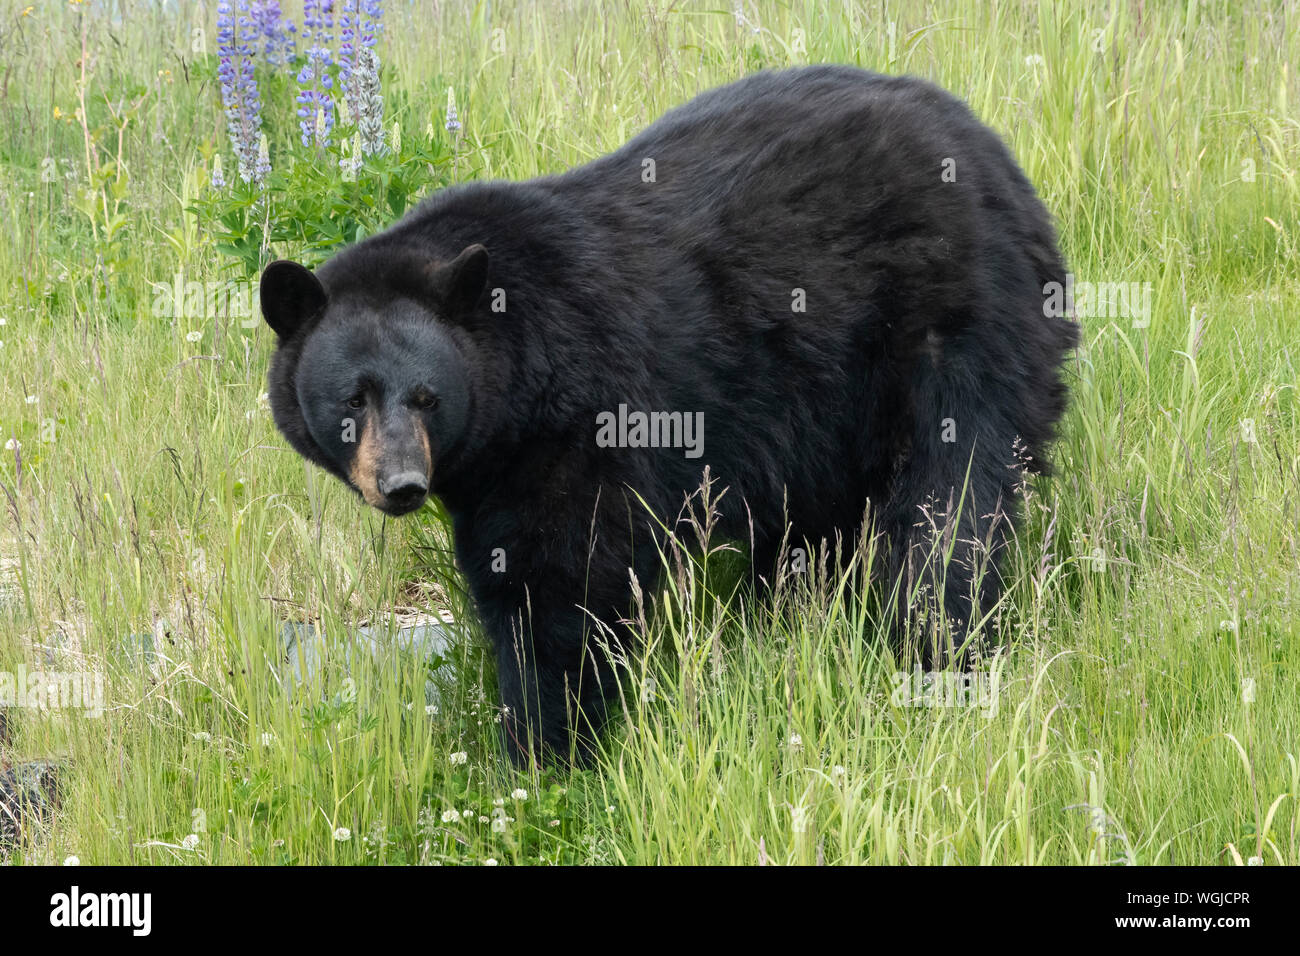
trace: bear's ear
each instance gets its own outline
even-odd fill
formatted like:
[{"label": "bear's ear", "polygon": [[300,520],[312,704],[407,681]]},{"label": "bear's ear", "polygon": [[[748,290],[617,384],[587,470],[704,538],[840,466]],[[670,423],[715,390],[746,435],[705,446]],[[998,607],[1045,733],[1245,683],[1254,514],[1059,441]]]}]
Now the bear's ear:
[{"label": "bear's ear", "polygon": [[468,246],[452,261],[436,268],[431,277],[434,289],[447,313],[444,317],[453,321],[462,317],[474,307],[486,287],[488,276],[489,256],[485,246],[476,243]]},{"label": "bear's ear", "polygon": [[277,260],[265,268],[259,286],[260,302],[263,316],[280,339],[287,339],[300,329],[306,321],[317,315],[325,308],[327,297],[323,287],[313,273],[300,264],[286,260]]}]

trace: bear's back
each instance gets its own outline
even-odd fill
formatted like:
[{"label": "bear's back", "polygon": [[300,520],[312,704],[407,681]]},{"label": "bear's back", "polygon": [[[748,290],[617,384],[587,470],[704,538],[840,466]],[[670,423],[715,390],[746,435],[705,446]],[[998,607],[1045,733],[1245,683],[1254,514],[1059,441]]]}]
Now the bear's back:
[{"label": "bear's back", "polygon": [[661,261],[678,271],[684,257],[738,317],[764,328],[773,302],[789,302],[792,288],[816,285],[824,306],[815,312],[830,321],[862,318],[862,311],[842,308],[848,301],[875,302],[893,285],[924,275],[931,284],[930,304],[957,306],[978,284],[969,274],[999,235],[1039,232],[1052,241],[1046,214],[998,136],[981,124],[961,101],[928,82],[911,77],[886,77],[848,66],[819,66],[756,74],[704,94],[665,115],[617,151],[561,175],[537,181],[601,232],[600,241],[612,257],[627,262]]}]

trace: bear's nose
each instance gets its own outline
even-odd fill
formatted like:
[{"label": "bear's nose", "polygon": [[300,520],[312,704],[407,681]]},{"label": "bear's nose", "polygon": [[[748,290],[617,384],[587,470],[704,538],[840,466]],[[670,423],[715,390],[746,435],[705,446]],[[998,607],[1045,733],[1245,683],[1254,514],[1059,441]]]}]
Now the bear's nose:
[{"label": "bear's nose", "polygon": [[398,506],[419,502],[426,495],[428,488],[427,481],[424,475],[417,471],[404,471],[392,476],[381,476],[377,483],[381,494]]}]

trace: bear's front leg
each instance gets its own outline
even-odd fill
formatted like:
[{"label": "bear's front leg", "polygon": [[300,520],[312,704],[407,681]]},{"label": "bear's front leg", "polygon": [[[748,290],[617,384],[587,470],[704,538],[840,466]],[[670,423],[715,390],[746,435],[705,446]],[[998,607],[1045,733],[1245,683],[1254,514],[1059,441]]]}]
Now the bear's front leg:
[{"label": "bear's front leg", "polygon": [[595,740],[608,717],[607,703],[615,690],[616,675],[609,659],[609,639],[589,616],[577,610],[573,595],[551,597],[533,594],[523,607],[489,634],[496,658],[504,740],[512,761],[524,765],[534,758],[544,762],[587,762],[594,753]]},{"label": "bear's front leg", "polygon": [[627,617],[631,602],[630,569],[635,564],[642,575],[653,572],[653,549],[634,556],[626,524],[617,527],[588,515],[585,521],[525,530],[496,528],[457,529],[457,552],[496,659],[504,741],[514,762],[587,762],[594,752],[595,741],[608,716],[609,702],[616,696],[618,676],[613,662],[628,643]]}]

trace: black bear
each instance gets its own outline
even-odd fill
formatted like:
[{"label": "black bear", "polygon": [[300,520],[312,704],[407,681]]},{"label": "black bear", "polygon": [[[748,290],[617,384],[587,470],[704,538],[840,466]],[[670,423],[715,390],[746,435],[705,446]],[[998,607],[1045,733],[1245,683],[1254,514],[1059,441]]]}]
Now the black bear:
[{"label": "black bear", "polygon": [[1039,471],[1068,396],[1061,369],[1077,328],[1045,305],[1047,288],[1066,279],[1049,216],[1004,144],[956,98],[927,82],[834,65],[755,74],[672,110],[616,152],[565,173],[527,181],[465,184],[441,191],[385,231],[344,250],[313,272],[286,260],[268,265],[260,282],[263,314],[279,340],[269,376],[274,421],[293,447],[391,515],[406,514],[435,494],[450,514],[457,559],[496,655],[507,739],[516,759],[588,754],[618,679],[594,636],[599,621],[625,642],[631,575],[649,582],[660,567],[649,513],[670,519],[699,486],[705,469],[723,487],[717,532],[751,545],[756,578],[771,578],[784,541],[854,540],[866,520],[887,539],[895,571],[923,585],[904,592],[935,604],[960,635],[998,599],[996,560],[1015,514],[1015,488],[1026,468]]}]

